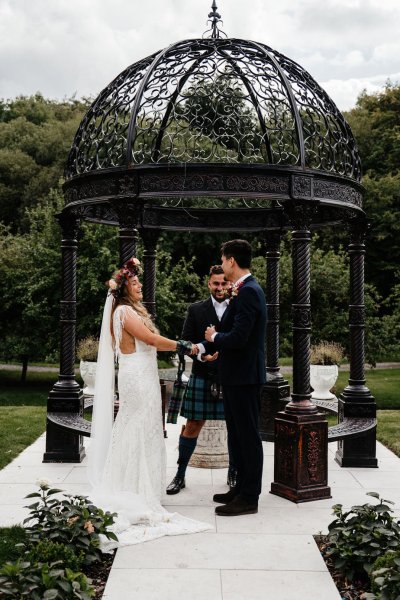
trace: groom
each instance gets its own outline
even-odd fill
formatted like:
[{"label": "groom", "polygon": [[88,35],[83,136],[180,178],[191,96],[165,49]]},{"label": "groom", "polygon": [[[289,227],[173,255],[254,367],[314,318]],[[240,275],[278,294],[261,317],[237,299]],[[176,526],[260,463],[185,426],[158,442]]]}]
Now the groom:
[{"label": "groom", "polygon": [[250,272],[251,256],[251,246],[247,241],[236,239],[223,244],[221,248],[222,266],[226,279],[232,283],[230,303],[222,319],[218,332],[212,327],[207,327],[205,337],[208,342],[213,342],[215,350],[219,350],[219,375],[223,393],[225,416],[233,462],[237,468],[237,485],[227,493],[214,495],[214,501],[223,504],[215,509],[217,515],[228,516],[258,513],[258,499],[261,492],[261,486],[263,462],[263,451],[259,428],[259,420],[261,387],[265,382],[265,361],[264,352],[266,321],[266,300],[262,289]]}]

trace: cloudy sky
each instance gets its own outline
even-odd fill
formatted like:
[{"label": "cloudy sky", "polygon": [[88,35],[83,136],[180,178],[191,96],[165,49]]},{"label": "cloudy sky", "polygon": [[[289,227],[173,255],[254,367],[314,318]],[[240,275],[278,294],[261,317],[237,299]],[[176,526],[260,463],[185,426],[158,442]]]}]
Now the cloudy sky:
[{"label": "cloudy sky", "polygon": [[[212,0],[0,0],[0,98],[12,98],[20,94],[29,95],[39,91],[48,98],[94,96],[128,65],[176,41],[201,36],[205,29]],[[361,90],[376,91],[382,89],[386,81],[400,82],[400,0],[216,0],[223,19],[223,30],[230,36],[263,42],[301,64],[326,90],[342,111],[351,108]]]}]

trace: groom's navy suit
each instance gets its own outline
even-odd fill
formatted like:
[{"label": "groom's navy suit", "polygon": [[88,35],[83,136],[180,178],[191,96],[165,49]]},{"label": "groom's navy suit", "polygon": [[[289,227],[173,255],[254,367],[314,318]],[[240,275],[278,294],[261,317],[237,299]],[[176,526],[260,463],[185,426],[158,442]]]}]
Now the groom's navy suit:
[{"label": "groom's navy suit", "polygon": [[249,502],[257,502],[261,489],[263,458],[262,444],[259,429],[260,395],[261,387],[265,382],[265,360],[266,300],[263,290],[251,274],[245,279],[236,296],[232,298],[222,318],[218,332],[214,338],[214,348],[219,351],[219,375],[223,390],[225,415],[233,461],[237,468],[237,483],[236,490],[241,497]]}]

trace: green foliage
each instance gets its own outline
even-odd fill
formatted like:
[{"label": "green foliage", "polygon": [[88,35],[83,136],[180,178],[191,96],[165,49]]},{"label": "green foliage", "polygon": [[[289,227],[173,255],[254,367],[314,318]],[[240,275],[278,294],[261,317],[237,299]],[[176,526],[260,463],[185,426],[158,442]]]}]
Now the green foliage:
[{"label": "green foliage", "polygon": [[390,551],[376,560],[372,568],[371,574],[372,588],[372,593],[367,593],[362,596],[362,600],[393,600],[400,597],[400,551],[395,552]]},{"label": "green foliage", "polygon": [[375,285],[383,297],[389,295],[394,285],[399,282],[400,246],[400,205],[399,201],[400,191],[400,86],[388,83],[384,91],[372,94],[363,93],[360,97],[355,108],[346,115],[358,143],[364,172],[363,183],[366,189],[366,194],[364,207],[368,218],[372,220],[372,226],[367,238],[366,278]]},{"label": "green foliage", "polygon": [[41,485],[41,492],[35,492],[25,497],[37,499],[34,504],[27,506],[30,510],[30,515],[23,523],[31,523],[27,528],[30,543],[38,543],[45,537],[53,542],[65,545],[77,553],[84,552],[83,564],[90,564],[101,559],[100,542],[100,534],[110,539],[118,540],[114,533],[107,529],[113,524],[115,513],[105,512],[91,503],[85,496],[73,496],[64,494],[64,499],[54,498],[61,490],[48,488],[48,484],[44,481]]},{"label": "green foliage", "polygon": [[94,591],[85,575],[80,572],[75,572],[68,568],[63,568],[60,560],[49,563],[32,562],[20,560],[13,563],[6,563],[0,570],[0,592],[4,597],[34,600],[68,600],[74,598],[84,600],[88,600],[93,597]]},{"label": "green foliage", "polygon": [[0,570],[0,594],[5,597],[16,598],[28,598],[32,600],[73,599],[89,600],[95,593],[90,581],[80,570],[81,566],[89,565],[102,559],[99,547],[101,534],[109,539],[117,540],[115,534],[107,529],[113,524],[115,513],[105,512],[95,506],[85,497],[64,495],[62,499],[53,497],[61,490],[50,489],[48,480],[38,481],[40,491],[29,494],[26,498],[36,498],[36,502],[29,506],[30,515],[23,523],[32,523],[26,528],[23,543],[18,545],[20,554],[25,550],[25,555],[14,562],[6,562]]},{"label": "green foliage", "polygon": [[24,559],[31,564],[38,563],[46,563],[50,564],[59,561],[64,568],[68,568],[73,571],[80,571],[85,556],[83,550],[76,552],[76,550],[68,546],[52,541],[49,539],[45,539],[32,546],[26,552]]},{"label": "green foliage", "polygon": [[25,528],[18,526],[13,526],[9,528],[0,528],[0,566],[4,564],[7,561],[18,559],[21,553],[20,548],[16,545],[25,543],[27,537]]},{"label": "green foliage", "polygon": [[[388,504],[394,504],[390,501],[381,499],[379,503],[374,505],[368,503],[358,506],[353,506],[348,512],[343,512],[342,505],[338,504],[332,507],[336,518],[328,527],[329,531],[328,538],[330,547],[325,555],[333,559],[335,568],[343,572],[346,578],[351,581],[356,578],[365,578],[370,574],[374,561],[387,551],[396,549],[400,542],[400,523],[393,518],[391,509]],[[379,494],[370,491],[369,495],[379,499]]]},{"label": "green foliage", "polygon": [[202,284],[198,275],[193,272],[192,268],[194,257],[187,259],[182,256],[176,264],[172,264],[171,256],[162,250],[158,253],[157,264],[157,285],[156,292],[157,314],[156,322],[162,334],[173,339],[178,339],[180,336],[188,304],[205,297],[209,292],[207,288]]},{"label": "green foliage", "polygon": [[56,188],[62,175],[70,146],[81,119],[87,109],[88,103],[84,100],[78,101],[73,98],[59,102],[45,99],[39,94],[31,97],[19,97],[13,100],[0,102],[0,221],[12,225],[13,232],[24,227],[27,223],[22,219],[25,209],[34,206],[46,197],[52,188]]}]

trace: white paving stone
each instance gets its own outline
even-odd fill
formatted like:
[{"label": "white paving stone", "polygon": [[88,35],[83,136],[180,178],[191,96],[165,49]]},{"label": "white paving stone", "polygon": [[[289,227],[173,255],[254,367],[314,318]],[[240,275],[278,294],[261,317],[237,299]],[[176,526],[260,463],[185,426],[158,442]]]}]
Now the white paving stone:
[{"label": "white paving stone", "polygon": [[221,571],[223,600],[311,600],[340,600],[340,596],[328,572],[309,572],[293,571],[289,574],[285,571],[256,571],[252,570],[246,571]]},{"label": "white paving stone", "polygon": [[116,568],[130,568],[133,564],[137,568],[150,568],[155,565],[170,569],[245,569],[278,570],[282,568],[286,570],[325,571],[325,565],[312,536],[296,535],[287,535],[204,533],[160,538],[149,543],[121,548],[115,557],[114,564]]},{"label": "white paving stone", "polygon": [[156,568],[150,569],[121,569],[113,568],[103,596],[103,600],[164,600],[168,599],[183,600],[222,600],[221,579],[220,570],[170,569],[160,569]]}]

